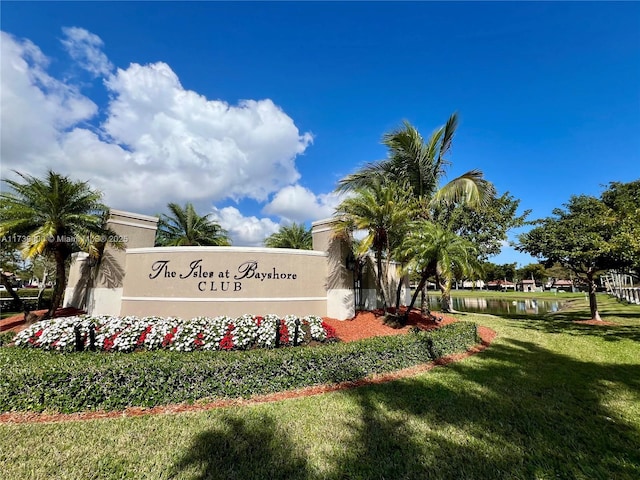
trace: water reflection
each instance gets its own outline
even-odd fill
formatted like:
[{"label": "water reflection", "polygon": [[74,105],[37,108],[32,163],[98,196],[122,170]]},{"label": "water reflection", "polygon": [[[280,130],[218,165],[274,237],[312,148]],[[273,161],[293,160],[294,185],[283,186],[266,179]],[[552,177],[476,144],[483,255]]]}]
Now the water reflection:
[{"label": "water reflection", "polygon": [[[496,314],[518,314],[541,315],[548,313],[557,312],[560,308],[562,302],[555,300],[525,299],[508,299],[486,298],[464,297],[452,297],[452,306],[455,310],[468,312]],[[429,295],[429,300],[431,307],[435,310],[439,309],[440,303],[440,296]]]}]

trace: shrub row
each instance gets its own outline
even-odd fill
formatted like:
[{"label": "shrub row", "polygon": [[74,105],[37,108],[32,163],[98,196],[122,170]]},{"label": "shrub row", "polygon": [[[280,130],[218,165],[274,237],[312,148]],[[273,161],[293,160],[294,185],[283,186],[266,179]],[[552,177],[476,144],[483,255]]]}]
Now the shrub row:
[{"label": "shrub row", "polygon": [[478,342],[475,323],[459,322],[434,331],[396,336],[371,338],[357,342],[322,345],[313,347],[223,352],[177,352],[163,351],[109,354],[88,352],[60,355],[34,349],[0,348],[0,411],[57,411],[66,413],[88,410],[117,410],[132,406],[144,407],[211,399],[247,397],[320,384],[357,380],[371,374],[388,372],[427,362],[442,356],[463,351]]}]

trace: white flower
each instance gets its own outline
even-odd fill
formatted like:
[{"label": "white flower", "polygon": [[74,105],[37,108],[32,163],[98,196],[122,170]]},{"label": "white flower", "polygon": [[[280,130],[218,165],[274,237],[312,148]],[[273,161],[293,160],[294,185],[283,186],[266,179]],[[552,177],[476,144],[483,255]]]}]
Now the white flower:
[{"label": "white flower", "polygon": [[321,341],[326,339],[326,332],[322,325],[322,318],[315,316],[300,317],[288,315],[281,319],[276,315],[270,314],[260,317],[246,314],[234,319],[228,316],[208,317],[197,317],[187,320],[173,317],[99,316],[76,316],[47,320],[35,323],[18,334],[15,339],[16,346],[40,348],[48,350],[73,351],[76,347],[76,330],[85,348],[89,348],[91,335],[90,330],[95,330],[95,349],[122,352],[131,352],[138,349],[155,350],[163,348],[176,351],[211,350],[221,350],[220,343],[226,336],[230,336],[233,343],[233,349],[247,349],[255,346],[270,348],[282,340],[281,332],[276,330],[284,325],[288,332],[288,344],[293,344],[297,332],[297,344],[303,343],[308,331],[311,339]]}]

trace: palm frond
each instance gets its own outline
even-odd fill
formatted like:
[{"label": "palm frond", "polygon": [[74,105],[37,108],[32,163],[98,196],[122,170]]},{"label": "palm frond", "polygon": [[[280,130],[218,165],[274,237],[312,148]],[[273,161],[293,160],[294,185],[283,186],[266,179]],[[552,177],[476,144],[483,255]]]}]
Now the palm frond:
[{"label": "palm frond", "polygon": [[451,205],[455,204],[468,205],[475,208],[479,208],[487,205],[491,200],[495,194],[495,190],[493,184],[484,179],[482,171],[476,170],[472,170],[452,180],[435,193],[431,203],[433,206],[441,203],[445,205]]}]

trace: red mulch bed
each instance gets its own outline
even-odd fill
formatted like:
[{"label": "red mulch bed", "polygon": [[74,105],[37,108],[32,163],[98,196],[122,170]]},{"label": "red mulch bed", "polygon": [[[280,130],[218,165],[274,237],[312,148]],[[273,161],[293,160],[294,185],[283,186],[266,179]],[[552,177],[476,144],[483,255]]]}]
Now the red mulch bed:
[{"label": "red mulch bed", "polygon": [[573,323],[580,324],[590,325],[603,326],[613,326],[617,325],[616,323],[607,321],[590,319],[591,320],[587,320],[573,321]]},{"label": "red mulch bed", "polygon": [[[330,318],[324,318],[325,322],[335,329],[338,338],[344,342],[348,342],[370,337],[379,336],[398,335],[407,333],[411,327],[417,326],[423,330],[429,330],[437,328],[456,321],[453,317],[438,313],[434,313],[433,317],[429,318],[423,317],[419,310],[414,309],[410,312],[407,324],[404,328],[395,329],[384,324],[381,310],[361,312],[358,312],[353,319],[343,321]],[[442,319],[438,323],[432,318]]]},{"label": "red mulch bed", "polygon": [[[255,396],[249,399],[239,399],[221,400],[191,405],[183,404],[160,406],[150,408],[144,407],[130,407],[122,411],[105,412],[101,411],[90,411],[68,414],[29,413],[13,412],[0,414],[0,423],[42,423],[128,417],[155,414],[167,414],[202,411],[229,406],[243,406],[303,397],[396,380],[428,371],[439,365],[444,365],[466,358],[471,355],[481,352],[489,346],[496,336],[496,332],[484,326],[478,326],[481,343],[466,352],[441,358],[434,362],[416,366],[390,373],[371,376],[361,380],[330,385],[322,385],[264,395]],[[406,334],[411,327],[417,326],[425,331],[455,322],[455,318],[437,313],[433,315],[438,319],[422,317],[419,311],[415,310],[410,313],[408,323],[405,327],[397,329],[385,325],[380,311],[368,312],[359,312],[353,319],[344,321],[328,318],[323,320],[334,328],[339,339],[346,342],[355,341],[367,337]]]},{"label": "red mulch bed", "polygon": [[[1,320],[0,321],[0,332],[13,331],[17,333],[26,328],[24,314],[18,314]],[[54,317],[64,317],[83,314],[87,312],[70,306],[65,308],[58,308],[55,313]],[[48,312],[48,308],[43,310],[38,310],[30,312],[41,318]]]}]

